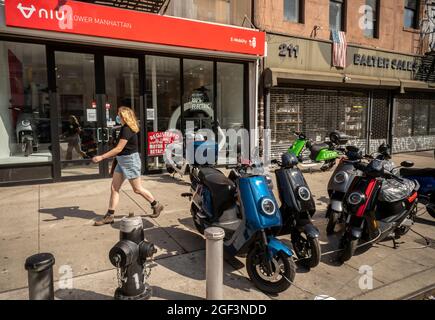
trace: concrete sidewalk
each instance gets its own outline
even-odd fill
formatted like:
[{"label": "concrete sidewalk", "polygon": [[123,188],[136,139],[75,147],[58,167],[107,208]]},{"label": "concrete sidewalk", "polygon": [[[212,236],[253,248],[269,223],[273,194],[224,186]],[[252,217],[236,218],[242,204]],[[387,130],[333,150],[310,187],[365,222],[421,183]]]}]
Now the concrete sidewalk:
[{"label": "concrete sidewalk", "polygon": [[[55,280],[63,279],[64,265],[71,266],[73,273],[73,290],[60,290],[56,281],[56,297],[60,299],[112,299],[117,283],[115,270],[109,262],[108,253],[119,237],[119,221],[112,226],[92,227],[93,219],[104,214],[107,208],[110,180],[89,181],[6,188],[0,188],[0,299],[27,299],[27,275],[23,267],[26,257],[38,252],[52,252],[56,257]],[[413,229],[431,240],[432,244],[428,248],[420,236],[411,232],[403,238],[399,249],[393,250],[391,242],[384,242],[356,256],[347,263],[340,266],[335,261],[335,253],[327,254],[338,247],[337,236],[325,237],[326,221],[324,217],[327,201],[326,185],[331,173],[317,173],[306,174],[306,178],[315,196],[318,210],[314,217],[315,223],[322,232],[321,244],[324,254],[321,265],[309,271],[299,266],[294,285],[285,292],[274,298],[257,291],[248,278],[243,259],[230,259],[225,262],[224,291],[225,299],[313,299],[318,295],[327,295],[339,299],[398,299],[435,283],[435,228],[435,220],[422,210],[418,222]],[[166,175],[144,177],[144,183],[167,208],[157,220],[143,218],[146,238],[157,246],[158,250],[149,283],[153,288],[153,299],[205,299],[205,263],[204,240],[195,230],[190,216],[188,201],[179,196],[190,189],[186,182],[175,180]],[[126,184],[121,196],[121,202],[117,214],[118,219],[132,211],[137,215],[150,214],[150,208],[143,200],[132,192],[131,187]],[[414,160],[417,167],[435,167],[435,162],[429,154],[422,153],[396,156],[396,163],[406,159]],[[374,277],[374,290],[363,290],[359,289],[360,269],[364,264],[373,267]],[[290,245],[288,238],[284,237],[283,241]]]}]

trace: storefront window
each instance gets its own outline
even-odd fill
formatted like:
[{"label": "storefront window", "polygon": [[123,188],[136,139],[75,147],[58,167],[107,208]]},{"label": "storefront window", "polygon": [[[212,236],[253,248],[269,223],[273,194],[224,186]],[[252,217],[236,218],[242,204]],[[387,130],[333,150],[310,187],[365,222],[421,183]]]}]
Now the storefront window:
[{"label": "storefront window", "polygon": [[251,17],[251,0],[172,0],[169,4],[166,14],[172,16],[220,23],[242,26],[244,22],[246,23],[245,16]]},{"label": "storefront window", "polygon": [[214,95],[213,88],[213,62],[209,61],[193,60],[184,59],[183,62],[184,96],[184,127],[189,122],[194,124],[195,131],[202,129],[213,129],[214,121],[214,110],[213,99]]},{"label": "storefront window", "polygon": [[164,167],[163,154],[162,150],[153,149],[153,133],[164,132],[170,129],[181,129],[181,106],[180,99],[181,95],[180,76],[180,59],[176,58],[150,56],[146,56],[146,101],[147,135],[146,139],[147,143],[147,154],[148,170],[162,169]]},{"label": "storefront window", "polygon": [[430,115],[429,130],[429,134],[431,135],[435,135],[435,101],[432,101],[430,108]]},{"label": "storefront window", "polygon": [[45,46],[41,45],[6,42],[0,41],[0,69],[2,73],[0,80],[0,164],[40,163],[52,161],[51,148],[50,111],[47,77]]},{"label": "storefront window", "polygon": [[396,108],[394,120],[395,126],[393,145],[393,152],[397,153],[430,150],[435,148],[435,120],[433,114],[435,107],[435,98],[433,94],[410,93],[396,97]]},{"label": "storefront window", "polygon": [[226,63],[217,63],[217,113],[220,125],[222,129],[235,129],[237,130],[244,127],[244,67],[242,64]]},{"label": "storefront window", "polygon": [[59,117],[58,121],[59,129],[59,139],[60,159],[62,163],[62,177],[66,177],[99,174],[99,165],[90,162],[90,159],[97,154],[98,143],[102,136],[102,132],[98,124],[98,113],[95,86],[95,56],[92,54],[87,54],[57,51],[55,54],[56,68],[56,76],[57,98]]}]

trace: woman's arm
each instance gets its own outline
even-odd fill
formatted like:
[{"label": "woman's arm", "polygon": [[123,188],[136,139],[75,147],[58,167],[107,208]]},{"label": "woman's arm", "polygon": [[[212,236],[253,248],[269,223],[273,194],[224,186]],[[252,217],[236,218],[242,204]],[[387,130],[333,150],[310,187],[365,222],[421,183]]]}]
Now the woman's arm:
[{"label": "woman's arm", "polygon": [[117,146],[108,152],[100,156],[97,156],[92,159],[94,163],[97,163],[102,161],[105,159],[111,158],[119,154],[123,150],[126,145],[128,141],[129,140],[121,139],[120,140]]}]

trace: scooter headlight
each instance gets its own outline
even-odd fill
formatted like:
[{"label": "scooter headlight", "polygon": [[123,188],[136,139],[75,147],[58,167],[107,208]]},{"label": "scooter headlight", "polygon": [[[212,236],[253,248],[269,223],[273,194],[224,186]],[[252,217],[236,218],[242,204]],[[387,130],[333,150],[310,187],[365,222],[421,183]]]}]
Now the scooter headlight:
[{"label": "scooter headlight", "polygon": [[311,197],[311,193],[309,189],[305,187],[299,187],[297,191],[298,195],[300,199],[301,200],[305,201],[309,201]]},{"label": "scooter headlight", "polygon": [[263,212],[267,215],[271,216],[275,214],[276,210],[275,202],[268,198],[264,199],[263,199],[261,203],[261,208]]},{"label": "scooter headlight", "polygon": [[365,198],[366,197],[362,194],[358,192],[357,192],[350,194],[350,196],[348,198],[348,203],[352,205],[358,205],[364,202]]},{"label": "scooter headlight", "polygon": [[30,121],[28,120],[22,120],[21,124],[22,124],[23,127],[27,127],[31,125]]},{"label": "scooter headlight", "polygon": [[348,177],[347,173],[343,172],[341,172],[337,173],[334,177],[334,182],[338,184],[341,184],[345,182]]}]

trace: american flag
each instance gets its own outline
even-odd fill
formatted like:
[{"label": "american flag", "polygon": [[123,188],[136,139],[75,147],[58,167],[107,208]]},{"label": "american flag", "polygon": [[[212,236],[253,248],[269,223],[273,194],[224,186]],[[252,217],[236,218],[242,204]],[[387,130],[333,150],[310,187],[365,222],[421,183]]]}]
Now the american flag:
[{"label": "american flag", "polygon": [[347,59],[346,60],[347,54],[347,44],[345,32],[334,30],[332,31],[333,45],[333,65],[334,67],[345,68]]}]

